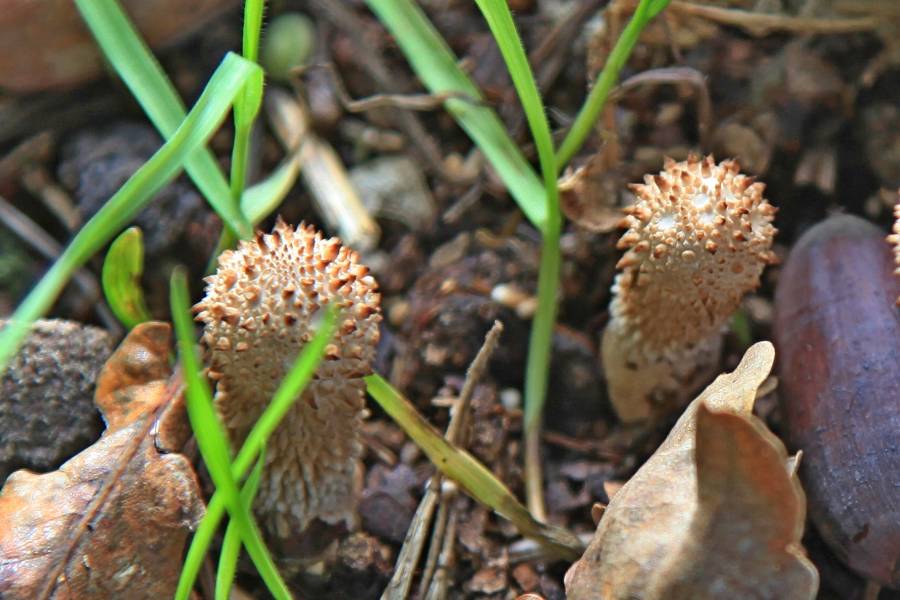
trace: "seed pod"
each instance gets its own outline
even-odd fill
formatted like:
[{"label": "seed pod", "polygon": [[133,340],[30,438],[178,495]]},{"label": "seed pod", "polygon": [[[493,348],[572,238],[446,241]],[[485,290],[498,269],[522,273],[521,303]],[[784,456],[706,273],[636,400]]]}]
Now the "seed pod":
[{"label": "seed pod", "polygon": [[781,395],[789,437],[795,449],[804,451],[799,473],[809,500],[809,514],[824,539],[844,562],[867,578],[892,587],[900,586],[900,408],[900,310],[894,305],[900,289],[883,231],[855,216],[836,216],[810,229],[795,246],[780,276],[776,297],[775,331],[782,384]]}]

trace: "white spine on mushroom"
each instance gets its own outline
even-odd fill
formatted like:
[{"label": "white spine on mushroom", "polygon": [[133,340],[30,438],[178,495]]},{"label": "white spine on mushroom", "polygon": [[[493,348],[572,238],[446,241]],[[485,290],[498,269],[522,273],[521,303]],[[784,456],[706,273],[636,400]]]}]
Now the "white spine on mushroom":
[{"label": "white spine on mushroom", "polygon": [[228,430],[235,449],[239,448],[304,345],[312,339],[318,311],[333,302],[341,308],[338,331],[315,375],[269,441],[263,478],[254,507],[265,529],[283,539],[301,532],[315,518],[332,524],[343,521],[352,527],[361,481],[359,432],[364,414],[364,376],[370,373],[379,334],[379,296],[376,283],[356,255],[335,238],[325,239],[311,227],[292,228],[279,221],[272,233],[241,243],[238,249],[221,254],[217,272],[207,279],[206,297],[195,308],[197,319],[205,324],[203,340],[208,350],[209,376],[216,384],[215,404]]},{"label": "white spine on mushroom", "polygon": [[602,354],[611,400],[621,419],[629,422],[650,417],[656,404],[671,404],[686,400],[717,366],[724,328],[745,293],[757,287],[762,269],[775,259],[770,247],[776,230],[771,224],[775,210],[762,196],[764,186],[739,173],[737,162],[728,159],[717,165],[711,156],[704,159],[693,157],[680,164],[667,159],[664,170],[657,176],[645,176],[644,183],[630,186],[637,197],[634,205],[628,208],[623,225],[628,228],[617,247],[627,250],[616,267],[622,270],[614,281],[609,323],[603,335]]}]

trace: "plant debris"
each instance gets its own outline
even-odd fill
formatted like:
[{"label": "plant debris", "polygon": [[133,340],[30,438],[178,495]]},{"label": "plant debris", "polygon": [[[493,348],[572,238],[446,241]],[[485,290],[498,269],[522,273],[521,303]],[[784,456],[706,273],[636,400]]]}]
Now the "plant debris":
[{"label": "plant debris", "polygon": [[13,470],[24,468],[39,471],[52,470],[96,439],[102,430],[102,421],[92,402],[96,375],[112,351],[112,339],[104,330],[69,321],[42,320],[35,323],[24,344],[0,379],[0,481],[4,481]]},{"label": "plant debris", "polygon": [[99,441],[62,465],[60,470],[42,475],[19,470],[8,478],[0,496],[0,591],[3,598],[20,599],[50,598],[87,600],[113,597],[148,598],[172,597],[181,568],[181,556],[187,536],[205,512],[197,479],[189,460],[174,451],[184,443],[188,432],[181,403],[178,379],[172,377],[168,362],[170,347],[170,326],[152,321],[135,328],[107,362],[98,379],[96,402],[109,426]]},{"label": "plant debris", "polygon": [[805,521],[805,497],[795,474],[796,458],[789,459],[783,444],[751,413],[757,391],[770,372],[774,359],[774,346],[765,342],[751,346],[734,372],[719,376],[686,410],[657,451],[613,497],[584,556],[566,574],[566,592],[571,600],[598,598],[612,599],[670,600],[706,598],[814,599],[818,586],[818,574],[799,544]]}]

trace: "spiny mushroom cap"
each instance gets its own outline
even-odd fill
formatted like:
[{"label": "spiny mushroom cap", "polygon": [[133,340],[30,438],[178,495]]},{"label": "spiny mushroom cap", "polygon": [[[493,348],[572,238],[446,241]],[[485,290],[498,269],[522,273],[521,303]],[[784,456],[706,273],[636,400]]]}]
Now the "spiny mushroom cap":
[{"label": "spiny mushroom cap", "polygon": [[325,239],[312,227],[301,225],[295,230],[279,220],[271,234],[258,233],[255,240],[241,242],[238,249],[221,254],[217,273],[207,278],[206,297],[193,308],[205,326],[203,340],[208,350],[209,377],[216,382],[216,406],[225,423],[235,449],[240,446],[304,345],[313,338],[318,313],[333,302],[341,308],[338,331],[312,381],[273,434],[267,447],[266,468],[255,505],[267,529],[282,538],[301,532],[315,517],[329,523],[352,522],[359,485],[359,458],[362,451],[358,433],[364,413],[364,384],[362,377],[370,373],[379,335],[380,301],[375,280],[358,261],[358,255],[342,245],[337,238]]},{"label": "spiny mushroom cap", "polygon": [[644,183],[631,186],[638,199],[628,210],[623,225],[629,228],[619,241],[618,248],[627,250],[617,265],[622,270],[614,282],[611,312],[617,326],[637,336],[646,351],[661,353],[705,340],[716,334],[738,306],[743,295],[758,286],[760,274],[766,265],[776,261],[770,245],[777,230],[771,225],[776,209],[762,197],[764,185],[740,173],[738,163],[731,159],[716,164],[712,156],[701,158],[693,156],[683,162],[666,161],[664,170],[657,176],[645,176]]}]

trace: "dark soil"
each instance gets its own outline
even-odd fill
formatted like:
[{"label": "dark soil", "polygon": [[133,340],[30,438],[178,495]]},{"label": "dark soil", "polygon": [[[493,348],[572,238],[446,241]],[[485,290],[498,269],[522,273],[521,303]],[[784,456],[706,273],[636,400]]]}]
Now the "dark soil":
[{"label": "dark soil", "polygon": [[[778,207],[776,252],[783,258],[802,232],[832,212],[848,212],[866,217],[887,232],[900,178],[900,65],[890,63],[867,82],[860,77],[889,43],[878,31],[825,36],[778,32],[756,38],[740,27],[673,19],[648,31],[623,73],[623,79],[654,67],[692,67],[704,77],[712,105],[708,123],[702,123],[692,85],[639,85],[620,96],[575,162],[579,165],[607,139],[617,148],[618,205],[626,201],[624,184],[660,169],[664,155],[683,160],[690,151],[713,151],[718,159],[734,155],[767,186],[766,197]],[[495,319],[506,326],[500,345],[475,394],[469,449],[522,498],[521,391],[530,320],[527,305],[536,288],[539,238],[488,168],[460,177],[459,162],[433,160],[468,156],[472,144],[447,114],[387,108],[356,114],[344,111],[327,77],[314,71],[303,79],[317,132],[335,147],[349,170],[390,152],[365,130],[402,140],[398,153],[414,161],[427,179],[434,218],[414,226],[393,217],[380,217],[381,243],[366,257],[381,285],[385,317],[377,370],[392,380],[440,431],[448,424],[448,402],[459,393],[466,369]],[[564,259],[559,322],[555,332],[544,444],[546,495],[551,521],[588,536],[594,529],[590,506],[608,501],[607,488],[627,480],[663,439],[671,423],[636,430],[618,424],[608,403],[597,351],[615,268],[617,233],[590,233],[568,223],[563,238]],[[82,221],[88,218],[161,143],[123,86],[110,78],[67,94],[93,100],[59,120],[59,94],[43,94],[48,109],[0,132],[0,194],[62,244],[73,232],[41,198],[48,185],[60,188]],[[361,528],[334,547],[326,568],[296,577],[299,597],[376,598],[382,592],[432,470],[428,460],[376,406],[367,427],[366,486],[360,508]],[[562,578],[568,565],[535,559],[510,524],[461,494],[451,504],[456,524],[456,559],[450,577],[450,597],[509,598],[531,591],[549,600],[564,597]],[[597,1],[584,0],[568,3],[516,0],[517,23],[532,54],[554,128],[562,132],[576,113],[607,41],[598,30]],[[333,64],[352,97],[423,91],[389,36],[361,2],[273,2],[268,18],[288,10],[303,10],[316,21],[320,35],[315,62]],[[152,315],[167,320],[167,280],[174,264],[187,264],[197,288],[221,225],[185,177],[180,177],[136,218],[148,247],[145,283]],[[531,149],[526,126],[501,58],[473,2],[422,2],[523,148]],[[185,99],[192,102],[225,51],[240,48],[240,13],[232,11],[190,40],[161,54],[161,61]],[[8,313],[44,269],[47,261],[0,220],[0,315]],[[745,325],[728,335],[722,369],[732,369],[750,341],[769,339],[778,266],[767,269],[761,289],[744,300]],[[823,599],[862,599],[863,582],[840,564],[811,529],[804,541],[821,573]],[[71,284],[50,315],[103,326],[86,291]],[[278,211],[287,221],[323,224],[302,185],[296,185]],[[280,145],[263,120],[255,145],[255,176],[267,174],[281,158]],[[759,402],[758,411],[776,433],[781,431],[777,393]],[[227,124],[211,144],[224,167],[228,164],[231,133]],[[577,4],[585,8],[556,39],[550,33]],[[250,594],[264,596],[260,580],[244,574],[239,581]],[[24,181],[35,168],[46,174],[41,187]],[[389,75],[390,89],[374,73],[380,69]],[[99,276],[99,259],[88,266]],[[900,597],[885,590],[880,599]],[[96,114],[98,97],[106,109]]]}]

